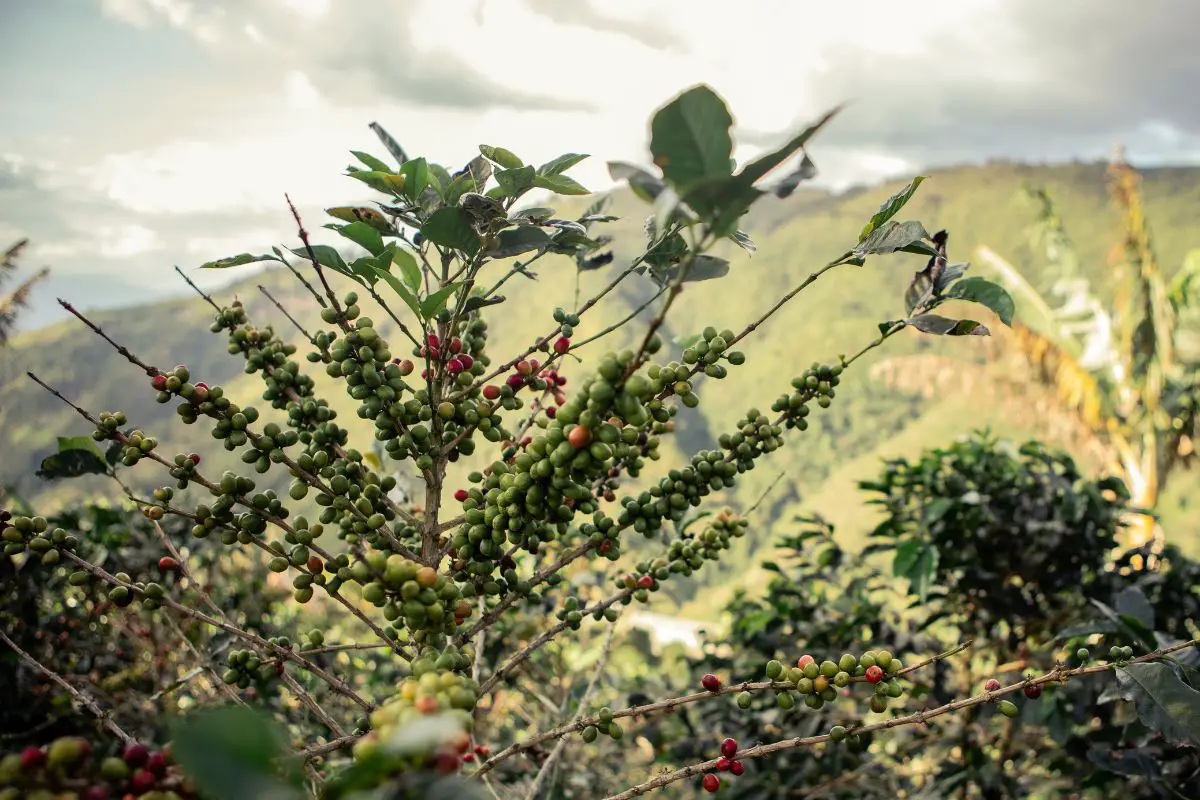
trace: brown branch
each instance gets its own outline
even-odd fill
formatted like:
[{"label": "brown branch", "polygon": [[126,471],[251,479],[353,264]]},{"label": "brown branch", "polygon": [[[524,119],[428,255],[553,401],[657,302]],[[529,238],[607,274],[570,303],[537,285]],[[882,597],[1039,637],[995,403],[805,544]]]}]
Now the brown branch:
[{"label": "brown branch", "polygon": [[133,743],[135,739],[127,733],[111,718],[110,714],[102,709],[90,695],[72,685],[57,673],[45,666],[15,643],[4,631],[0,629],[0,639],[14,651],[21,660],[69,693],[79,704],[85,708],[106,728],[119,738],[126,745]]},{"label": "brown branch", "polygon": [[[1108,671],[1118,665],[1107,664],[1065,670],[1061,664],[1041,676],[1027,679],[993,691],[954,701],[935,708],[897,717],[882,722],[847,729],[847,735],[853,735],[917,724],[924,725],[930,719],[967,708],[974,707],[1023,690],[1027,687],[1053,683],[1062,683],[1072,677]],[[662,775],[617,794],[609,796],[605,800],[629,800],[678,781],[710,771],[716,767],[717,758]],[[830,734],[795,738],[764,745],[759,745],[737,752],[732,758],[739,760],[758,758],[786,750],[812,746],[831,740]],[[1174,651],[1200,645],[1200,639],[1193,640],[1157,650],[1125,663],[1140,663],[1156,660]]]},{"label": "brown branch", "polygon": [[263,295],[267,297],[272,303],[315,348],[316,345],[315,340],[307,331],[286,309],[263,285],[259,284],[257,287]]},{"label": "brown branch", "polygon": [[177,266],[173,268],[185,282],[203,299],[219,312],[223,309],[215,302],[211,296],[202,290]]},{"label": "brown branch", "polygon": [[76,309],[71,303],[60,298],[56,301],[66,310],[77,318],[114,348],[120,354],[129,361],[145,371],[147,375],[152,376],[159,374],[159,369],[143,362],[123,346],[118,344],[111,338],[98,326]]}]

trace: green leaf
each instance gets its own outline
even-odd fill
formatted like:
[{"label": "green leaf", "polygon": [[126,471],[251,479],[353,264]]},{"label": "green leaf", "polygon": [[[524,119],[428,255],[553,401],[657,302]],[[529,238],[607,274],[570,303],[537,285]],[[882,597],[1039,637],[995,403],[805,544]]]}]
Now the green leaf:
[{"label": "green leaf", "polygon": [[[351,276],[350,270],[336,249],[327,245],[311,245],[313,256],[320,265],[334,270],[344,275]],[[289,248],[292,253],[300,258],[311,259],[306,248]]]},{"label": "green leaf", "polygon": [[348,266],[352,275],[363,280],[359,282],[365,285],[372,286],[378,281],[379,260],[374,256],[367,256],[352,261]]},{"label": "green leaf", "polygon": [[892,321],[888,321],[876,324],[879,330],[881,335],[887,335],[896,325],[907,326],[907,321],[903,320],[896,320]]},{"label": "green leaf", "polygon": [[468,193],[477,191],[480,185],[473,179],[469,173],[464,173],[454,178],[445,190],[443,194],[446,205],[456,205],[461,197]]},{"label": "green leaf", "polygon": [[420,302],[416,294],[395,275],[376,264],[375,269],[379,278],[385,281],[408,306],[418,319],[424,319],[421,309]]},{"label": "green leaf", "polygon": [[417,202],[423,190],[430,185],[431,175],[428,163],[423,156],[404,163],[400,168],[398,172],[406,177],[404,195],[413,202]]},{"label": "green leaf", "polygon": [[[730,268],[730,262],[726,259],[703,254],[695,257],[684,275],[683,282],[688,283],[715,279],[728,275]],[[672,271],[672,279],[674,279],[674,271]]]},{"label": "green leaf", "polygon": [[373,227],[364,222],[358,221],[337,228],[339,234],[367,250],[373,255],[379,255],[385,248],[381,233]]},{"label": "green leaf", "polygon": [[503,303],[507,297],[498,295],[486,298],[482,296],[474,295],[466,300],[463,307],[464,313],[469,313],[478,309]]},{"label": "green leaf", "polygon": [[421,303],[421,314],[426,319],[430,319],[440,312],[445,306],[448,299],[462,284],[462,282],[454,282],[441,288],[427,296]]},{"label": "green leaf", "polygon": [[537,220],[550,218],[556,213],[555,209],[543,207],[530,207],[512,213],[511,218],[515,220],[520,219],[524,219]]},{"label": "green leaf", "polygon": [[1134,702],[1141,722],[1173,742],[1200,746],[1200,693],[1184,684],[1170,667],[1160,662],[1141,662],[1115,668],[1123,699]]},{"label": "green leaf", "polygon": [[78,477],[93,474],[105,474],[109,465],[94,441],[89,435],[84,437],[58,438],[58,451],[42,459],[35,475],[44,480],[53,480]]},{"label": "green leaf", "polygon": [[536,175],[533,166],[524,166],[518,168],[499,171],[495,173],[495,177],[505,196],[516,199],[533,187]]},{"label": "green leaf", "polygon": [[564,195],[584,195],[592,193],[572,178],[564,175],[538,175],[534,177],[533,184],[536,187],[550,190],[557,194]]},{"label": "green leaf", "polygon": [[860,243],[864,240],[882,225],[896,215],[911,199],[926,176],[917,176],[913,181],[897,193],[886,200],[871,218],[860,234]]},{"label": "green leaf", "polygon": [[227,706],[193,712],[172,726],[172,755],[189,777],[193,779],[202,794],[216,798],[257,798],[261,800],[299,800],[303,795],[298,791],[299,782],[293,774],[287,784],[277,774],[277,762],[286,752],[286,734],[280,727],[263,715],[242,707]]},{"label": "green leaf", "polygon": [[519,226],[499,232],[496,238],[497,243],[495,247],[488,252],[488,256],[496,259],[507,258],[531,251],[544,249],[552,244],[552,239],[547,233],[539,228],[530,226]]},{"label": "green leaf", "polygon": [[615,181],[626,180],[634,194],[645,202],[652,203],[665,188],[665,184],[661,179],[649,172],[635,165],[626,162],[610,161],[608,165],[609,176]]},{"label": "green leaf", "polygon": [[1102,613],[1105,617],[1119,626],[1123,634],[1136,641],[1139,645],[1147,650],[1154,650],[1157,646],[1157,641],[1154,632],[1144,625],[1135,617],[1130,614],[1119,613],[1104,603],[1093,598],[1089,598],[1089,602]]},{"label": "green leaf", "polygon": [[907,324],[925,333],[940,335],[958,336],[967,335],[987,336],[991,333],[986,327],[979,323],[971,320],[955,320],[933,314],[922,314],[907,320]]},{"label": "green leaf", "polygon": [[421,271],[414,255],[406,249],[396,248],[392,257],[393,263],[399,267],[403,281],[414,292],[419,290],[421,283]]},{"label": "green leaf", "polygon": [[651,123],[651,151],[655,163],[661,170],[666,180],[678,187],[683,195],[683,188],[700,179],[731,174],[730,160],[733,146],[730,130],[733,124],[733,119],[724,101],[709,87],[701,85],[687,90],[656,112]]},{"label": "green leaf", "polygon": [[498,165],[506,169],[515,169],[524,166],[524,162],[509,150],[503,148],[486,145],[479,145],[479,149],[482,155],[483,155]]},{"label": "green leaf", "polygon": [[381,160],[371,155],[364,152],[351,150],[351,154],[356,158],[370,170],[390,173],[395,171],[390,166]]},{"label": "green leaf", "polygon": [[[781,164],[802,147],[842,109],[839,105],[810,125],[780,148],[749,163],[736,176],[747,185],[752,185]],[[797,172],[804,173],[809,167],[815,176],[815,167],[805,156],[808,168],[803,161]]]},{"label": "green leaf", "polygon": [[1006,326],[1011,326],[1015,305],[1011,296],[1004,288],[981,277],[971,277],[959,281],[951,285],[944,295],[948,299],[956,299],[979,303],[991,309]]},{"label": "green leaf", "polygon": [[439,164],[430,163],[428,166],[431,184],[440,197],[452,181],[450,174],[446,168]]},{"label": "green leaf", "polygon": [[1155,624],[1155,610],[1141,589],[1136,586],[1129,586],[1122,590],[1115,599],[1116,612],[1124,616],[1130,616],[1136,619],[1144,628],[1152,630]]},{"label": "green leaf", "polygon": [[777,198],[784,199],[792,195],[801,183],[813,179],[817,174],[816,167],[807,154],[804,154],[800,165],[792,172],[787,175],[772,187],[771,191]]},{"label": "green leaf", "polygon": [[444,207],[433,213],[421,228],[421,232],[428,241],[441,246],[463,251],[473,255],[479,250],[480,241],[470,222],[470,217],[463,209],[456,207]]},{"label": "green leaf", "polygon": [[929,238],[929,234],[918,220],[903,223],[891,222],[883,225],[861,240],[852,251],[858,256],[887,254],[898,251]]},{"label": "green leaf", "polygon": [[557,175],[565,171],[573,166],[589,157],[587,154],[567,153],[556,158],[542,165],[537,169],[537,173],[541,175]]},{"label": "green leaf", "polygon": [[930,543],[914,539],[904,542],[897,547],[893,563],[893,574],[908,579],[910,593],[916,595],[922,603],[926,600],[934,579],[939,558],[938,550]]},{"label": "green leaf", "polygon": [[400,165],[404,165],[409,159],[403,149],[394,138],[389,135],[377,122],[372,122],[369,126],[392,156]]},{"label": "green leaf", "polygon": [[200,266],[200,269],[222,269],[240,266],[247,264],[268,261],[279,261],[282,260],[270,254],[254,254],[245,253],[237,255],[206,262]]}]

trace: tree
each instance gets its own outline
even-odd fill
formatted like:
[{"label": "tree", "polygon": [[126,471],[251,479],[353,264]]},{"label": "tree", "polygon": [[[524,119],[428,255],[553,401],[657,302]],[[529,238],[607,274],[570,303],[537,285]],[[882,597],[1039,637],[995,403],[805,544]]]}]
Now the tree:
[{"label": "tree", "polygon": [[[48,268],[43,268],[26,279],[14,289],[0,296],[0,346],[5,345],[14,328],[19,310],[27,306],[29,295],[37,282],[45,278],[49,273]],[[16,273],[18,256],[28,243],[27,239],[21,239],[6,250],[0,260],[0,286]]]},{"label": "tree", "polygon": [[[149,521],[186,518],[193,538],[255,555],[272,572],[290,579],[297,612],[317,621],[299,641],[281,634],[272,618],[231,619],[179,544],[160,581],[114,573],[73,546],[69,533],[38,516],[14,516],[2,533],[9,558],[56,552],[73,585],[105,588],[109,601],[133,614],[196,621],[210,636],[193,643],[207,668],[219,641],[232,638],[220,668],[227,686],[285,700],[305,723],[282,732],[242,709],[204,710],[188,715],[172,736],[172,753],[186,774],[144,766],[144,752],[112,760],[99,790],[137,788],[189,793],[188,778],[211,797],[297,797],[304,789],[334,799],[386,788],[390,796],[475,795],[499,767],[528,756],[536,767],[516,779],[541,786],[569,734],[620,741],[624,726],[661,710],[736,694],[788,690],[807,678],[770,666],[766,680],[705,674],[692,694],[593,713],[581,699],[550,705],[570,721],[532,714],[515,682],[532,657],[591,618],[613,624],[624,605],[646,601],[675,575],[692,576],[746,529],[734,514],[717,514],[684,531],[686,517],[806,426],[810,412],[831,405],[843,378],[863,354],[910,327],[931,335],[986,336],[983,324],[934,314],[951,298],[983,303],[1009,322],[1012,302],[1004,290],[947,262],[944,234],[930,235],[919,222],[894,220],[922,180],[883,202],[856,241],[737,332],[709,327],[685,342],[667,343],[658,335],[688,282],[723,278],[733,267],[717,246],[753,247],[737,222],[768,191],[784,198],[814,173],[809,158],[772,185],[763,179],[805,148],[832,113],[739,170],[732,159],[731,114],[717,94],[700,85],[664,104],[650,123],[654,170],[613,162],[609,171],[653,207],[640,255],[620,265],[595,227],[611,221],[600,201],[570,219],[549,208],[517,206],[533,188],[569,196],[588,192],[565,172],[586,156],[570,153],[536,167],[493,145],[456,172],[408,154],[384,129],[373,125],[392,161],[357,151],[348,175],[387,198],[373,206],[335,206],[329,228],[366,252],[354,258],[312,240],[293,206],[301,246],[209,261],[207,269],[275,261],[293,272],[320,310],[315,331],[278,303],[306,346],[305,358],[330,380],[317,384],[275,327],[254,325],[238,301],[226,306],[201,293],[214,309],[212,329],[264,384],[262,411],[180,365],[166,370],[145,362],[68,303],[64,306],[143,373],[160,402],[174,404],[183,424],[205,427],[242,465],[218,474],[187,452],[171,454],[119,411],[96,413],[71,405],[107,446],[113,472],[148,462],[173,480],[146,498],[129,492]],[[694,378],[727,378],[747,358],[738,348],[791,299],[838,267],[862,267],[870,257],[902,252],[928,259],[905,295],[903,317],[882,323],[856,354],[813,365],[779,387],[767,413],[752,405],[713,450],[691,454],[688,462],[648,475],[678,408],[701,403]],[[616,274],[596,295],[572,309],[540,309],[532,298],[515,313],[546,313],[549,332],[507,359],[491,354],[489,321],[508,313],[499,286],[551,253],[572,257],[578,270],[609,268]],[[584,335],[586,314],[621,282],[642,279],[655,286],[655,315],[629,346],[583,363],[587,344],[616,332],[618,325]],[[910,666],[879,653],[839,660],[834,673],[844,687],[903,693],[907,676],[954,655],[938,653]],[[53,780],[87,754],[78,741],[10,757],[0,770],[24,788]],[[694,777],[710,791],[721,783],[716,757],[641,781],[610,796],[623,799]],[[379,450],[356,445],[350,425],[320,389],[341,384]],[[806,744],[786,740],[749,747],[724,742],[721,758],[740,763]],[[969,700],[968,706],[1064,678],[1060,669]],[[835,739],[917,721],[913,718],[829,733]],[[586,367],[580,379],[564,373],[576,358]],[[387,320],[364,314],[368,296]],[[878,714],[889,705],[877,691],[870,703]],[[592,666],[594,682],[607,664],[602,653]],[[69,440],[59,459],[86,447]],[[1137,663],[1157,661],[1166,651],[1137,656]],[[71,399],[31,375],[60,401]],[[403,339],[411,359],[388,342]],[[277,474],[285,491],[265,484]]]}]

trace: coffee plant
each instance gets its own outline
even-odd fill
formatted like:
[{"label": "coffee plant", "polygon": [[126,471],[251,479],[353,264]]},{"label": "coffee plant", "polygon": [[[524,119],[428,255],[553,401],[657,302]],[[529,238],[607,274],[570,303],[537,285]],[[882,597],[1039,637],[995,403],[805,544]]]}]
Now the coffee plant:
[{"label": "coffee plant", "polygon": [[[617,260],[603,200],[574,216],[519,202],[534,189],[565,197],[589,192],[565,173],[586,156],[570,153],[536,167],[493,145],[456,172],[409,154],[381,128],[373,125],[391,161],[358,151],[347,175],[385,198],[373,206],[333,206],[328,227],[367,253],[348,262],[335,247],[313,243],[293,205],[300,246],[209,261],[207,269],[275,261],[291,271],[319,309],[321,327],[311,330],[273,297],[307,352],[236,303],[213,305],[212,330],[262,383],[262,406],[244,404],[185,365],[164,369],[146,362],[68,303],[62,304],[144,375],[144,389],[216,440],[243,465],[217,472],[192,453],[171,453],[120,410],[92,412],[30,375],[92,425],[96,449],[80,471],[157,470],[163,484],[148,496],[129,491],[166,550],[159,576],[117,572],[90,556],[71,532],[39,516],[13,515],[2,530],[7,558],[67,566],[72,587],[105,594],[121,614],[194,622],[211,636],[192,643],[201,666],[215,673],[228,707],[192,709],[172,731],[170,751],[139,744],[99,702],[16,646],[13,652],[69,693],[119,741],[97,762],[86,739],[67,738],[5,758],[2,796],[301,797],[460,797],[540,793],[568,747],[612,747],[652,719],[692,704],[731,705],[752,714],[767,697],[780,708],[820,712],[847,692],[859,702],[862,716],[806,736],[776,725],[768,742],[720,736],[666,771],[591,790],[617,800],[686,781],[710,792],[737,785],[754,761],[804,748],[863,747],[872,735],[990,704],[1008,716],[1018,712],[1009,699],[1117,666],[1134,676],[1150,670],[1173,701],[1156,712],[1170,716],[1185,685],[1159,660],[1195,644],[1184,642],[1085,665],[1053,668],[917,710],[901,709],[919,676],[965,650],[925,651],[923,639],[892,651],[888,637],[845,652],[787,653],[730,670],[714,666],[690,676],[691,691],[615,709],[590,702],[607,655],[594,660],[581,695],[566,694],[549,725],[529,711],[518,678],[550,647],[593,624],[610,625],[675,579],[700,573],[748,529],[747,519],[727,510],[682,526],[692,510],[719,511],[720,495],[829,405],[861,356],[907,329],[934,335],[988,335],[981,322],[936,314],[949,300],[981,303],[1009,324],[1014,306],[1005,291],[947,260],[947,235],[897,217],[922,180],[885,200],[846,249],[737,330],[708,326],[686,341],[664,341],[663,326],[689,282],[723,279],[732,269],[719,247],[755,248],[738,222],[767,193],[784,199],[815,172],[804,149],[832,112],[777,149],[738,167],[732,156],[732,116],[719,96],[701,85],[659,108],[649,127],[654,169],[610,162],[610,174],[651,207],[636,256]],[[680,467],[656,470],[661,442],[675,433],[676,411],[701,404],[698,378],[731,379],[748,357],[743,348],[779,308],[839,267],[860,269],[875,255],[913,253],[926,261],[899,302],[904,314],[879,324],[858,350],[796,371],[747,409],[714,449],[692,453]],[[196,542],[289,582],[293,603],[315,622],[290,636],[291,618],[237,616],[186,552]],[[533,298],[514,308],[497,290],[546,255],[567,256],[580,271],[611,270],[603,289],[569,308],[541,309]],[[634,317],[584,336],[593,311],[620,283],[643,280],[653,285],[653,317],[626,347],[583,361],[582,348],[632,326]],[[488,340],[505,313],[545,315],[546,333],[517,352],[494,354]],[[323,388],[340,384],[375,441],[357,441]],[[283,729],[240,705],[278,709],[282,703],[294,714]],[[186,520],[188,544],[161,526],[166,519]],[[772,183],[766,178],[797,154],[801,163]],[[214,637],[235,641],[218,657]]]},{"label": "coffee plant", "polygon": [[[796,519],[798,531],[781,537],[777,558],[762,565],[776,574],[762,594],[739,593],[725,610],[733,622],[727,635],[709,640],[691,669],[716,666],[741,674],[766,659],[784,660],[801,651],[853,652],[876,643],[905,659],[961,645],[964,654],[912,676],[906,687],[910,696],[938,706],[1013,677],[1094,664],[1098,655],[1116,661],[1193,639],[1200,623],[1200,566],[1170,548],[1157,560],[1146,546],[1109,559],[1111,544],[1126,516],[1128,495],[1118,480],[1086,480],[1069,457],[1033,441],[1018,445],[979,433],[943,448],[888,462],[878,478],[859,484],[884,514],[863,554],[845,552],[831,525],[818,517]],[[1139,666],[1122,665],[1117,685],[1071,680],[1049,692],[1025,688],[1015,704],[970,707],[936,727],[911,726],[881,742],[877,733],[863,735],[859,748],[818,748],[781,754],[748,777],[747,796],[775,797],[802,791],[835,798],[892,797],[901,794],[944,797],[1089,797],[1163,797],[1200,791],[1200,763],[1191,735],[1154,722],[1152,689],[1140,683]],[[672,759],[692,759],[718,729],[743,740],[766,741],[787,731],[815,736],[835,725],[852,728],[863,713],[857,698],[839,698],[814,712],[760,695],[746,702],[754,714],[719,705],[694,707],[665,744]],[[1169,660],[1189,694],[1200,679],[1200,652],[1183,648]],[[1136,701],[1113,708],[1118,696]],[[1057,538],[1067,528],[1077,535]]]}]

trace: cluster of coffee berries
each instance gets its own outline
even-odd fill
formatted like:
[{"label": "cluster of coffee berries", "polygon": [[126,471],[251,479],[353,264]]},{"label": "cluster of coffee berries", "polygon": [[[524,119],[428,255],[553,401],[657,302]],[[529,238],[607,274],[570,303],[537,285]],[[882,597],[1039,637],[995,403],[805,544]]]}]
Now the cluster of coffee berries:
[{"label": "cluster of coffee berries", "polygon": [[778,660],[768,661],[765,670],[770,680],[792,683],[795,690],[786,688],[777,691],[777,701],[784,710],[794,708],[796,700],[793,691],[801,695],[806,706],[816,710],[837,699],[839,689],[846,689],[852,682],[865,682],[874,686],[874,693],[870,702],[870,709],[878,714],[886,711],[889,699],[899,698],[903,693],[903,688],[896,676],[902,667],[901,662],[885,650],[865,652],[860,658],[846,652],[837,661],[827,660],[819,663],[810,655],[804,655],[799,658],[795,667],[788,668]]},{"label": "cluster of coffee berries", "polygon": [[0,510],[0,538],[4,543],[4,555],[11,556],[27,551],[39,558],[41,565],[52,566],[58,563],[61,557],[60,551],[73,551],[79,544],[78,538],[59,527],[50,532],[48,522],[44,517],[13,516],[9,510]]},{"label": "cluster of coffee berries", "polygon": [[616,741],[621,739],[624,733],[623,729],[613,718],[613,713],[610,707],[603,707],[598,712],[595,723],[584,727],[579,734],[585,743],[593,743],[601,733]]},{"label": "cluster of coffee berries", "polygon": [[[108,589],[108,599],[115,606],[122,608],[129,606],[135,599],[141,599],[142,608],[148,611],[158,610],[166,593],[164,587],[156,582],[134,581],[128,573],[118,572],[113,576],[117,584]],[[91,574],[81,570],[74,573],[69,577],[69,582],[79,586],[91,580]]]},{"label": "cluster of coffee berries", "polygon": [[843,369],[842,365],[823,365],[815,363],[801,375],[792,379],[791,384],[793,391],[776,399],[771,406],[772,411],[783,414],[785,418],[785,426],[803,431],[807,429],[808,423],[806,418],[810,412],[809,404],[814,398],[822,409],[830,406]]},{"label": "cluster of coffee berries", "polygon": [[666,477],[636,497],[626,496],[621,500],[622,510],[616,521],[622,529],[631,527],[649,539],[657,535],[666,519],[680,521],[689,508],[699,506],[702,500],[712,492],[734,485],[737,473],[745,470],[743,466],[723,457],[720,451],[700,451],[692,457],[690,466],[669,471]]},{"label": "cluster of coffee berries", "polygon": [[[413,676],[403,679],[395,693],[370,715],[370,731],[355,743],[353,753],[356,761],[381,765],[381,771],[397,773],[424,766],[430,766],[443,773],[454,771],[470,747],[470,732],[473,726],[472,711],[478,699],[479,687],[471,678],[447,668],[442,668],[425,658],[418,658],[413,663]],[[392,751],[390,741],[394,735],[422,717],[442,716],[454,722],[456,730],[442,741],[433,743],[428,749],[417,751],[405,748],[401,751]],[[330,787],[332,797],[339,797],[336,783]],[[443,657],[455,654],[446,652]]]},{"label": "cluster of coffee berries", "polygon": [[[725,738],[720,745],[720,755],[716,761],[715,768],[717,772],[727,772],[734,776],[744,775],[744,767],[742,763],[734,758],[738,750],[738,744],[736,740],[731,738]],[[711,772],[704,775],[702,779],[702,787],[709,792],[716,792],[720,787],[721,783],[720,778],[716,773]]]},{"label": "cluster of coffee berries", "polygon": [[390,623],[403,618],[403,623],[417,641],[424,641],[427,634],[452,634],[455,627],[471,613],[472,607],[455,583],[432,567],[423,566],[396,554],[388,555],[378,549],[368,552],[365,559],[354,563],[348,572],[363,585],[363,599],[381,609]]},{"label": "cluster of coffee berries", "polygon": [[1109,660],[1115,663],[1123,663],[1127,662],[1134,657],[1134,649],[1130,646],[1112,646],[1109,652]]},{"label": "cluster of coffee berries", "polygon": [[[246,689],[252,685],[261,685],[270,683],[283,675],[285,669],[283,661],[277,658],[268,658],[264,660],[259,654],[251,650],[230,650],[227,659],[227,667],[222,674],[222,679],[226,684],[235,685],[242,689]],[[290,642],[284,637],[274,637],[269,642],[281,647],[290,648]]]},{"label": "cluster of coffee berries", "polygon": [[562,307],[556,307],[553,311],[553,318],[555,322],[559,324],[559,331],[563,337],[570,339],[574,334],[574,328],[579,325],[580,319],[577,314],[566,312]]},{"label": "cluster of coffee berries", "polygon": [[105,800],[134,797],[144,800],[180,800],[197,796],[194,787],[173,768],[166,750],[158,751],[136,743],[127,744],[120,756],[92,758],[92,744],[82,737],[62,737],[43,747],[30,746],[19,752],[0,757],[0,800]]}]

